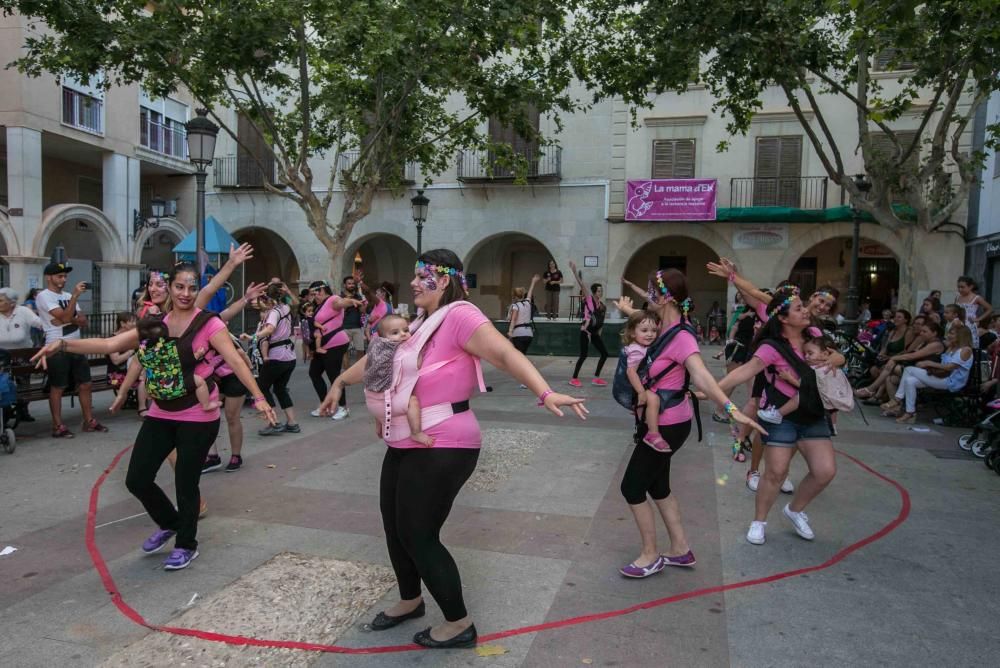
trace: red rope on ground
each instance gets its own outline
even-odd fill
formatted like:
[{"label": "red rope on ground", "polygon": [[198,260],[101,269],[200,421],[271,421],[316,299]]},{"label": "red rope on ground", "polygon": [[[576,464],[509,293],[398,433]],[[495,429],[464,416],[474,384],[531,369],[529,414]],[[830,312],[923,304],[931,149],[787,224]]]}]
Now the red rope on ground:
[{"label": "red rope on ground", "polygon": [[[878,531],[841,549],[821,564],[783,572],[759,578],[694,590],[633,605],[625,608],[569,618],[481,635],[478,641],[487,642],[509,637],[603,620],[704,596],[770,583],[830,568],[854,552],[884,537],[900,526],[909,516],[911,508],[910,496],[905,488],[894,480],[878,472],[857,458],[837,449],[838,454],[895,488],[901,497],[901,507],[896,517]],[[95,541],[95,527],[100,488],[131,446],[117,454],[92,487],[87,515],[85,534],[86,546],[96,570],[116,607],[131,621],[152,630],[228,644],[349,654],[378,654],[419,650],[424,648],[414,644],[356,648],[299,641],[264,639],[152,624],[137,611],[124,601]]]}]

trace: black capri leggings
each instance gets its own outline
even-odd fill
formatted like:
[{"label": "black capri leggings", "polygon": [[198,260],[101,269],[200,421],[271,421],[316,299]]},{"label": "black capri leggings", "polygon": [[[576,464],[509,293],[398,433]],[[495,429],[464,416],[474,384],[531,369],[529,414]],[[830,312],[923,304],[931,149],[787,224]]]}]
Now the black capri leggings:
[{"label": "black capri leggings", "polygon": [[455,448],[422,448],[402,449],[389,447],[384,457],[380,482],[380,507],[390,560],[396,576],[401,599],[408,600],[421,596],[421,579],[448,621],[457,621],[467,616],[462,591],[461,578],[453,558],[440,541],[440,531],[460,490],[475,468],[479,454],[479,449]]},{"label": "black capri leggings", "polygon": [[[325,372],[331,384],[340,373],[342,368],[344,358],[349,346],[349,342],[340,346],[329,348],[325,354],[315,354],[310,362],[309,375],[320,402],[326,397],[327,385],[322,378]],[[346,389],[340,395],[339,406],[346,406]]]},{"label": "black capri leggings", "polygon": [[280,361],[268,360],[262,365],[258,379],[258,386],[271,407],[275,406],[275,395],[278,403],[282,409],[292,408],[294,405],[287,387],[295,367],[296,361]]},{"label": "black capri leggings", "polygon": [[[141,503],[152,520],[162,529],[176,531],[175,547],[193,550],[197,547],[196,535],[200,500],[199,482],[204,461],[219,432],[220,419],[209,422],[186,422],[146,417],[136,437],[126,476],[126,487]],[[169,453],[176,449],[178,454],[174,473],[177,509],[155,481],[157,473]]]},{"label": "black capri leggings", "polygon": [[589,346],[591,343],[596,348],[600,355],[595,372],[595,377],[600,376],[602,368],[608,357],[608,352],[601,338],[600,331],[589,336],[586,331],[581,330],[579,334],[580,350],[580,354],[576,363],[574,371],[573,378],[576,379],[584,362],[588,358]]},{"label": "black capri leggings", "polygon": [[514,347],[523,354],[527,355],[527,352],[531,344],[533,337],[531,336],[516,336],[511,338],[511,341]]},{"label": "black capri leggings", "polygon": [[[671,448],[673,452],[659,452],[641,442],[635,446],[622,480],[620,489],[626,501],[632,506],[646,502],[647,495],[654,500],[661,500],[670,496],[670,470],[672,457],[683,445],[691,431],[691,422],[687,421],[679,424],[660,426],[659,433]],[[645,431],[644,422],[639,430]]]}]

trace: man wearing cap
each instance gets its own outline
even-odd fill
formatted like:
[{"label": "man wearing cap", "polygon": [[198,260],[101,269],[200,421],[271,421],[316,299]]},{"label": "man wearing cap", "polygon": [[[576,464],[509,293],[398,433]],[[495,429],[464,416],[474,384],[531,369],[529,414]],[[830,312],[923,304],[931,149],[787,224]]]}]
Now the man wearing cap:
[{"label": "man wearing cap", "polygon": [[[47,287],[36,296],[36,306],[43,324],[46,344],[56,341],[80,338],[80,328],[86,326],[87,320],[77,304],[79,297],[89,286],[84,282],[78,283],[71,294],[64,291],[71,267],[61,263],[52,262],[43,269]],[[109,430],[94,418],[92,412],[91,379],[89,362],[84,355],[60,352],[50,358],[48,365],[49,404],[53,422],[52,436],[56,438],[72,438],[73,434],[62,421],[61,402],[65,390],[75,381],[84,420],[82,429],[86,432],[105,432]]]}]

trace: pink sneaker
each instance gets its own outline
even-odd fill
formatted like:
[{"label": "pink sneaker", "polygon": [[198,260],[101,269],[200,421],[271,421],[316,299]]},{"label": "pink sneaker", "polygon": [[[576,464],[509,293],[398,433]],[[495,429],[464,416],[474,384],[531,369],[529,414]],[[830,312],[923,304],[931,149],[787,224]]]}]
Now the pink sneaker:
[{"label": "pink sneaker", "polygon": [[600,378],[595,378],[592,380],[592,384],[596,386],[602,386],[602,387],[607,385],[606,381]]},{"label": "pink sneaker", "polygon": [[577,378],[573,378],[568,381],[571,386],[578,388],[580,388],[582,385],[581,381]]}]

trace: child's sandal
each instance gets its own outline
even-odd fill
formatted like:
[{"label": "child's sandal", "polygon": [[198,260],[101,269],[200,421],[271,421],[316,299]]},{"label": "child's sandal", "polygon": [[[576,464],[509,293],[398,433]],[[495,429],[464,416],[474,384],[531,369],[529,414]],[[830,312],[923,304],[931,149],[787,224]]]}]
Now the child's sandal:
[{"label": "child's sandal", "polygon": [[643,442],[659,452],[667,453],[672,452],[672,450],[667,442],[663,439],[661,435],[657,433],[649,433],[642,438]]}]

